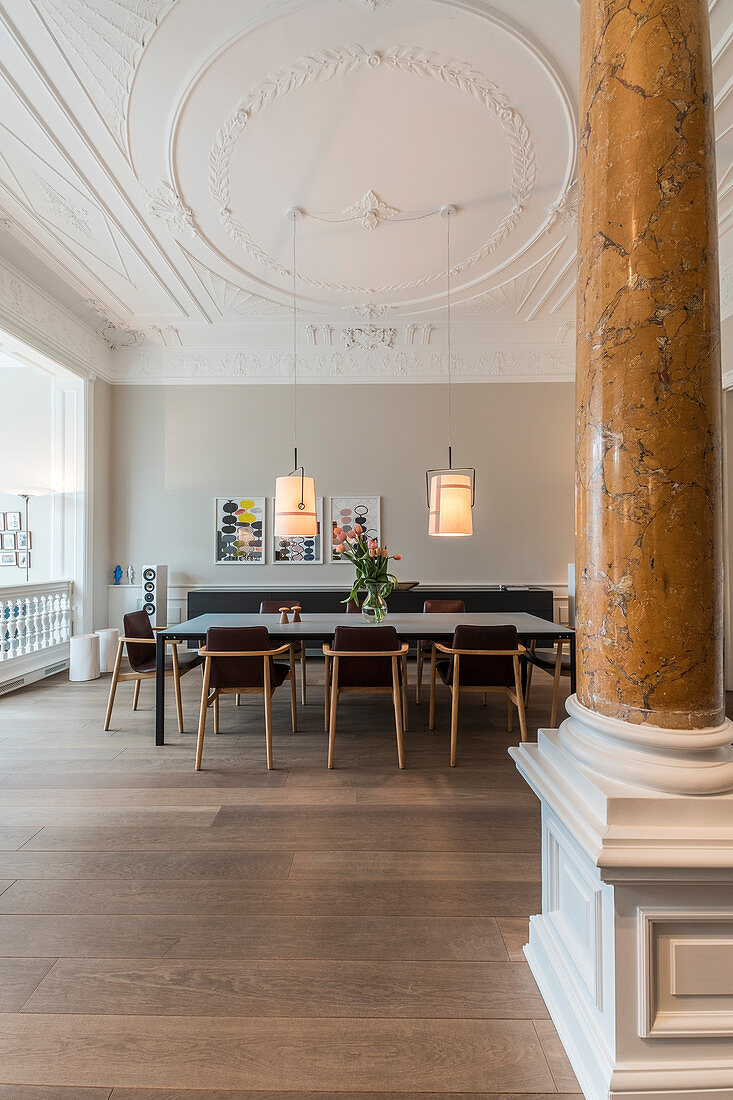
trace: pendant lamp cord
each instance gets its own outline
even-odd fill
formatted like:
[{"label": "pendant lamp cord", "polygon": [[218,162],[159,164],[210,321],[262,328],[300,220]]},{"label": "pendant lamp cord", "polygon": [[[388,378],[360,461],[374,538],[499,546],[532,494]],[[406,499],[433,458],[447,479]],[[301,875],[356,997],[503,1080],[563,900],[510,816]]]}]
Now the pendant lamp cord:
[{"label": "pendant lamp cord", "polygon": [[448,364],[448,443],[449,469],[452,469],[452,329],[451,306],[451,214],[446,217],[447,226],[446,241],[447,265],[447,342]]},{"label": "pendant lamp cord", "polygon": [[[294,473],[298,472],[297,423],[297,414],[298,410],[297,399],[298,366],[297,361],[297,286],[296,263],[296,248],[297,216],[293,216],[292,262],[293,312],[293,415]],[[298,507],[301,511],[305,509],[304,492],[304,468],[300,467],[301,487],[301,499]]]}]

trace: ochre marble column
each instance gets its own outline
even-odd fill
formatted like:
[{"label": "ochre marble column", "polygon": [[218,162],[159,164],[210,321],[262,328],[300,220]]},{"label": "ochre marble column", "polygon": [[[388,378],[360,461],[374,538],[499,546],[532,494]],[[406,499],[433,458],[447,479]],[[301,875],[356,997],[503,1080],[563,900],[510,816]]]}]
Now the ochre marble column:
[{"label": "ochre marble column", "polygon": [[707,0],[582,0],[582,69],[580,157],[580,260],[578,288],[576,622],[578,633],[578,702],[602,716],[675,729],[699,729],[723,722],[722,615],[721,390],[713,100]]}]

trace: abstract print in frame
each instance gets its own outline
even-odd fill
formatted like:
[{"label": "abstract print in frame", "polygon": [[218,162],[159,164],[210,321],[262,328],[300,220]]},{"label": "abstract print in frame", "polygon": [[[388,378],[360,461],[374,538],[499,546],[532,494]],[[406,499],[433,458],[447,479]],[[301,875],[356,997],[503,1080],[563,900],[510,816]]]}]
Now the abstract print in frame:
[{"label": "abstract print in frame", "polygon": [[245,494],[239,494],[229,497],[215,498],[216,538],[215,563],[220,564],[242,564],[263,565],[265,561],[265,528],[266,498],[252,496]]},{"label": "abstract print in frame", "polygon": [[276,535],[274,531],[274,513],[275,501],[272,502],[273,516],[273,533],[272,537],[273,559],[274,564],[300,564],[304,565],[323,564],[323,540],[322,536],[323,516],[323,498],[319,496],[316,500],[316,510],[318,530],[316,536],[309,538],[300,536],[292,538],[288,538]]},{"label": "abstract print in frame", "polygon": [[330,502],[331,512],[331,545],[330,558],[331,562],[345,562],[351,564],[340,555],[335,553],[335,547],[337,543],[333,535],[334,530],[338,527],[348,532],[357,524],[364,528],[368,537],[375,538],[381,543],[380,496],[351,496],[349,497],[332,497]]}]

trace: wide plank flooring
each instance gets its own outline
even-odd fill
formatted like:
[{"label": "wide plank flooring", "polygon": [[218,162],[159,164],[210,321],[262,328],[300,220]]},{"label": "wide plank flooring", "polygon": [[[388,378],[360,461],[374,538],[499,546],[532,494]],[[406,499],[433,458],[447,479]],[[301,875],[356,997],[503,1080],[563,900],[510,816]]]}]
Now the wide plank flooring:
[{"label": "wide plank flooring", "polygon": [[[522,954],[529,915],[540,908],[539,807],[509,760],[505,705],[495,700],[462,699],[457,769],[448,767],[448,699],[440,694],[436,733],[427,732],[427,706],[411,703],[405,772],[398,772],[390,703],[377,697],[346,698],[340,707],[335,771],[326,770],[321,665],[309,664],[310,705],[299,708],[299,733],[289,733],[287,689],[274,697],[275,772],[266,772],[261,700],[222,700],[220,736],[208,728],[202,773],[192,770],[200,678],[195,673],[183,679],[186,734],[175,733],[175,709],[168,705],[166,747],[153,745],[152,684],[143,684],[139,711],[131,712],[132,688],[120,685],[110,733],[101,730],[109,678],[78,685],[58,677],[0,699],[0,1100],[323,1100],[347,1096],[367,1100],[569,1100],[580,1091]],[[531,735],[549,718],[549,678],[536,676],[528,716]]]}]

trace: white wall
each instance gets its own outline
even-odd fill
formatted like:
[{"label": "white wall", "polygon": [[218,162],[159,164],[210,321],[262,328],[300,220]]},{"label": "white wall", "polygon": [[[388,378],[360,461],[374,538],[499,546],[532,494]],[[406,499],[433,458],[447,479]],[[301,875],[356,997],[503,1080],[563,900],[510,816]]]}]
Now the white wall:
[{"label": "white wall", "polygon": [[[447,463],[445,385],[302,385],[299,389],[299,453],[327,506],[329,495],[380,494],[383,536],[392,551],[404,554],[397,575],[427,583],[567,583],[567,564],[573,554],[573,383],[550,382],[519,384],[464,384],[453,387],[454,465],[469,464],[478,468],[474,539],[432,539],[427,535],[425,469]],[[272,566],[269,539],[267,566],[214,565],[214,497],[242,492],[272,497],[275,475],[289,472],[292,462],[292,390],[289,386],[198,385],[194,386],[118,386],[112,392],[111,475],[111,539],[108,582],[115,562],[138,569],[145,559],[169,564],[171,583],[235,585],[343,583],[351,573],[348,566]]]},{"label": "white wall", "polygon": [[[40,369],[0,358],[0,408],[2,412],[2,429],[0,433],[0,489],[52,485],[54,458],[54,378]],[[30,514],[29,525],[32,537],[29,580],[34,581],[52,580],[52,514],[51,495],[31,499],[29,503]],[[0,492],[0,512],[20,511],[23,525],[24,502],[15,495]],[[25,581],[25,568],[1,567],[0,572],[0,585]]]}]

